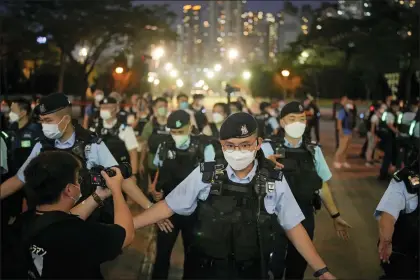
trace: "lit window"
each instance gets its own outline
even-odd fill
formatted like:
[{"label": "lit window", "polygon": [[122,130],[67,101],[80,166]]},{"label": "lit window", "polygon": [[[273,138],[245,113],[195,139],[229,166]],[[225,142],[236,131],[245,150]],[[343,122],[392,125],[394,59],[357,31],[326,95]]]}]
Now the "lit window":
[{"label": "lit window", "polygon": [[368,7],[370,5],[368,3],[364,3],[364,7]]},{"label": "lit window", "polygon": [[203,25],[205,26],[203,27],[207,27],[206,28],[210,26],[208,21],[204,21]]},{"label": "lit window", "polygon": [[246,31],[244,31],[243,34],[244,36],[248,36],[250,34]]},{"label": "lit window", "polygon": [[249,17],[253,17],[253,13],[251,12],[249,12],[248,15]]},{"label": "lit window", "polygon": [[[338,15],[343,15],[343,12],[340,10],[338,10],[337,14],[338,12]],[[333,15],[331,13],[327,13],[327,16],[331,16]],[[329,15],[329,14],[330,14],[331,15]]]},{"label": "lit window", "polygon": [[319,30],[323,29],[322,28],[322,26],[320,25],[318,25],[315,27]]},{"label": "lit window", "polygon": [[220,37],[218,37],[217,40],[218,42],[222,42],[224,40]]},{"label": "lit window", "polygon": [[409,30],[407,33],[408,36],[411,36],[412,34],[411,30],[410,32]]}]

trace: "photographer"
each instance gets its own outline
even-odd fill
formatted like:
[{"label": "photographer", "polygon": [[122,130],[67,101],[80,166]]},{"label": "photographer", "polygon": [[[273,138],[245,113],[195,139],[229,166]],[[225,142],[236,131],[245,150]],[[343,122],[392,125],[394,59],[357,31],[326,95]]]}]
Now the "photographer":
[{"label": "photographer", "polygon": [[[112,168],[116,174],[111,178],[103,171],[101,175],[105,178],[107,188],[98,187],[94,193],[81,203],[74,207],[81,196],[81,176],[82,164],[77,158],[68,152],[60,151],[49,151],[40,154],[31,161],[24,171],[29,202],[36,206],[20,216],[15,224],[16,228],[27,253],[31,254],[33,262],[28,264],[28,275],[34,278],[41,278],[94,279],[103,278],[100,271],[100,264],[113,259],[119,255],[122,249],[130,244],[134,237],[134,228],[131,214],[121,192],[123,178],[118,168]],[[108,225],[85,221],[96,208],[101,206],[103,200],[112,194],[113,198],[115,216],[114,225]]]}]

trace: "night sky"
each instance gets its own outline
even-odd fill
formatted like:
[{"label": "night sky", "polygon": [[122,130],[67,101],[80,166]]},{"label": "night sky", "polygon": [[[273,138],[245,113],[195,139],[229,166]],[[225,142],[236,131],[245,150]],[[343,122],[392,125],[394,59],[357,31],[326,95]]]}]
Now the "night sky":
[{"label": "night sky", "polygon": [[[259,11],[275,13],[281,10],[283,7],[284,2],[280,0],[274,1],[248,1],[244,9],[251,11]],[[182,6],[189,4],[193,4],[204,5],[207,1],[136,1],[140,4],[164,4],[168,3],[174,12],[175,12],[179,15],[183,14],[182,13]],[[322,1],[318,0],[314,0],[310,1],[298,0],[300,1],[290,1],[296,6],[301,6],[306,4],[310,4],[315,8],[319,6]]]}]

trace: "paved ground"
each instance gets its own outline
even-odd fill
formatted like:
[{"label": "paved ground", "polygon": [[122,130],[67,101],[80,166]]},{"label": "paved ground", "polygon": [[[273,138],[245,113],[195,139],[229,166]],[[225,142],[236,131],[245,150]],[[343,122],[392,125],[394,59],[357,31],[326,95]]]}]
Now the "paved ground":
[{"label": "paved ground", "polygon": [[[374,168],[367,168],[358,156],[363,141],[359,138],[355,138],[351,147],[349,162],[353,168],[346,170],[333,170],[333,177],[330,184],[343,218],[353,226],[351,233],[351,240],[346,242],[337,238],[331,219],[325,210],[321,210],[317,215],[316,220],[315,246],[330,268],[339,279],[377,279],[381,274],[376,248],[377,236],[377,227],[373,215],[374,210],[387,185],[377,182],[378,167]],[[107,279],[147,279],[152,267],[154,246],[153,227],[149,227],[138,231],[134,242],[119,258],[105,265],[103,269]],[[326,121],[321,124],[321,142],[327,161],[331,167],[335,142],[332,122]],[[170,279],[180,279],[182,274],[183,252],[181,239],[179,238],[172,256]],[[309,268],[306,273],[307,279],[311,279],[313,271]],[[131,207],[136,214],[141,210],[136,207]]]}]

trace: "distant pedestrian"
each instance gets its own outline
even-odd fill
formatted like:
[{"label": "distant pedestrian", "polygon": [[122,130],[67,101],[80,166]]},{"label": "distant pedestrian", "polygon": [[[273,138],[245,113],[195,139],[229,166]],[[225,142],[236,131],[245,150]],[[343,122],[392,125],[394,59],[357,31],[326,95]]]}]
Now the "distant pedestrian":
[{"label": "distant pedestrian", "polygon": [[338,111],[337,122],[337,127],[339,139],[339,145],[335,155],[334,168],[341,168],[342,166],[346,168],[350,168],[350,165],[346,162],[347,156],[347,152],[351,142],[353,127],[354,127],[353,123],[354,121],[353,114],[354,106],[347,98],[347,102],[344,107]]}]

